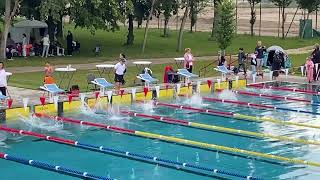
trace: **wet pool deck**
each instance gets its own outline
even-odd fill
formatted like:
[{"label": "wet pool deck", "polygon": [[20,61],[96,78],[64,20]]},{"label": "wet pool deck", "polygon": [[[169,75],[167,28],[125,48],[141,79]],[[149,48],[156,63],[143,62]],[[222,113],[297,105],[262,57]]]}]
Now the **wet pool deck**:
[{"label": "wet pool deck", "polygon": [[[48,94],[43,92],[45,91],[28,89],[13,87],[8,87],[10,95],[13,100],[13,106],[16,107],[23,107],[23,98],[29,98],[29,105],[35,105],[40,104],[40,97],[44,95],[44,94],[48,97]],[[284,75],[282,75],[276,80],[281,81],[294,82],[301,83],[305,83],[307,82],[306,77],[288,75],[287,79]],[[263,78],[257,76],[256,83],[266,82],[269,82],[270,80],[268,75]],[[200,80],[204,83],[209,79],[214,81],[221,77],[211,77],[209,78],[205,78],[197,79],[197,81]],[[92,92],[87,92],[87,97],[94,97],[94,93]],[[143,87],[139,86],[135,88],[137,88],[137,92],[142,91],[143,91]],[[248,79],[248,84],[253,83],[252,79]],[[130,88],[125,88],[126,92],[131,92]],[[320,85],[319,81],[311,84],[315,84]],[[67,101],[67,97],[65,96],[64,98],[66,102]],[[48,98],[47,99],[46,102],[50,102]],[[165,85],[161,85],[162,88]],[[242,78],[240,75],[240,79]]]}]

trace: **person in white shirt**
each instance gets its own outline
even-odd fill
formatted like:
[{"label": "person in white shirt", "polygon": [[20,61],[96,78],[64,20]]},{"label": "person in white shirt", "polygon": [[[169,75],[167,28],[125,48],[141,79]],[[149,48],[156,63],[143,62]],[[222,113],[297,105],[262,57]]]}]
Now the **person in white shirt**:
[{"label": "person in white shirt", "polygon": [[120,61],[116,64],[114,68],[115,72],[115,78],[114,80],[116,85],[115,86],[116,93],[119,93],[120,87],[121,89],[121,85],[125,84],[124,75],[126,72],[126,66],[125,62],[126,62],[125,56],[124,54],[120,54]]},{"label": "person in white shirt", "polygon": [[28,43],[27,40],[26,34],[23,34],[22,43],[22,53],[23,57],[25,57],[26,59],[27,55],[27,49],[26,51]]},{"label": "person in white shirt", "polygon": [[2,95],[6,96],[7,92],[6,94],[7,90],[7,77],[6,72],[4,68],[4,63],[2,62],[0,62],[0,91],[2,94]]},{"label": "person in white shirt", "polygon": [[44,36],[42,40],[41,40],[43,44],[43,48],[42,57],[46,57],[47,59],[50,45],[50,41],[48,33],[45,37]]}]

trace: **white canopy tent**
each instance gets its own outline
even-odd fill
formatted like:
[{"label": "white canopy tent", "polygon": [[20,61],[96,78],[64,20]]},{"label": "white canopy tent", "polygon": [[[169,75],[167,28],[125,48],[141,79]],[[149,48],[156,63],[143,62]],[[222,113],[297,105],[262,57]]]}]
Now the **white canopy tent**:
[{"label": "white canopy tent", "polygon": [[[41,41],[43,35],[47,33],[48,29],[48,25],[44,22],[39,21],[35,20],[25,20],[14,24],[10,29],[10,32],[12,40],[16,42],[14,43],[21,43],[22,41],[22,34],[26,33],[28,42],[30,39],[30,37],[33,37],[37,43]],[[44,29],[44,34],[41,35],[41,33],[40,29]]]}]

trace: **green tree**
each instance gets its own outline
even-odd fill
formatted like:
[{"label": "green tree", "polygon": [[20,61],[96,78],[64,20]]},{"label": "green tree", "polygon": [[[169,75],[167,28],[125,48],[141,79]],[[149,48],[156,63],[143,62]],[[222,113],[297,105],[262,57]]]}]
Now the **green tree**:
[{"label": "green tree", "polygon": [[70,13],[70,19],[74,22],[76,27],[86,28],[90,30],[93,35],[97,29],[101,29],[109,31],[114,31],[119,29],[118,22],[122,20],[123,16],[120,9],[120,5],[119,1],[115,0],[94,0],[90,1],[86,0],[72,0],[69,8],[67,9]]},{"label": "green tree", "polygon": [[250,15],[251,13],[250,22],[250,28],[251,36],[255,35],[254,34],[254,25],[256,21],[256,11],[255,6],[261,2],[261,0],[247,0],[250,5],[250,12],[251,10]]},{"label": "green tree", "polygon": [[281,13],[282,17],[282,22],[281,26],[282,32],[282,37],[284,40],[285,36],[285,32],[284,28],[286,19],[285,9],[294,1],[292,0],[271,0],[271,2],[273,2],[276,6],[280,8]]},{"label": "green tree", "polygon": [[218,15],[218,4],[219,4],[221,0],[213,0],[214,18],[213,16],[212,27],[211,36],[209,40],[215,40],[215,34],[217,31],[217,22],[219,18]]},{"label": "green tree", "polygon": [[39,10],[39,6],[41,5],[41,0],[24,0],[21,2],[21,6],[20,10],[19,15],[21,15],[27,18],[28,19],[32,19],[41,20],[41,14]]},{"label": "green tree", "polygon": [[[1,36],[0,51],[1,49],[0,58],[1,59],[5,59],[6,57],[5,48],[6,50],[6,43],[9,30],[9,28],[13,19],[17,13],[19,8],[20,1],[18,0],[5,0],[5,4],[2,4],[2,10],[4,13],[3,30]],[[4,3],[3,1],[2,3]],[[3,6],[4,5],[6,6]]]},{"label": "green tree", "polygon": [[168,37],[168,26],[169,20],[172,16],[177,14],[179,6],[179,4],[178,0],[157,0],[158,4],[155,7],[155,11],[157,15],[159,14],[163,14],[164,18],[164,24],[163,33],[163,37]]},{"label": "green tree", "polygon": [[57,28],[58,33],[57,34],[58,37],[62,37],[63,31],[63,25],[62,27],[63,22],[63,18],[66,14],[67,16],[66,9],[68,4],[72,3],[71,0],[42,0],[40,5],[38,8],[40,12],[41,16],[41,20],[45,20],[48,25],[48,33],[51,41],[54,41],[55,33]]},{"label": "green tree", "polygon": [[198,15],[208,4],[208,0],[190,0],[190,11],[189,15],[190,21],[190,32],[193,32],[193,29],[196,24],[196,23],[198,19]]},{"label": "green tree", "polygon": [[225,49],[230,45],[235,35],[235,27],[236,29],[235,20],[235,5],[233,1],[234,0],[223,0],[223,1],[219,3],[218,7],[219,19],[217,23],[217,31],[216,36],[219,47],[223,53],[221,54],[224,54]]},{"label": "green tree", "polygon": [[185,9],[184,14],[182,18],[180,27],[179,32],[178,38],[177,49],[178,52],[182,50],[183,40],[183,36],[185,24],[189,13],[190,7],[190,0],[183,0],[182,3],[182,8],[184,8]]},{"label": "green tree", "polygon": [[151,7],[151,0],[133,0],[134,9],[134,13],[135,19],[136,20],[138,24],[138,28],[141,28],[143,21],[147,19],[148,18]]}]

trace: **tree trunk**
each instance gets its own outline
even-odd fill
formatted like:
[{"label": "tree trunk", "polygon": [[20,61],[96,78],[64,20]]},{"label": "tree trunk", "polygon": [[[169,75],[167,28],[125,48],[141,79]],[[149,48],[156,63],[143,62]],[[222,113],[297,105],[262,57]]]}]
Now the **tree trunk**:
[{"label": "tree trunk", "polygon": [[142,17],[141,20],[139,17],[137,24],[138,22],[138,29],[140,29],[142,25],[143,19],[142,21]]},{"label": "tree trunk", "polygon": [[60,15],[60,21],[58,21],[56,25],[57,29],[57,35],[56,33],[57,38],[63,38],[63,15]]},{"label": "tree trunk", "polygon": [[250,24],[250,28],[251,36],[254,36],[254,26],[256,19],[255,5],[254,2],[250,5],[251,9],[251,15]]},{"label": "tree trunk", "polygon": [[296,15],[299,9],[299,7],[297,7],[296,11],[293,17],[288,29],[285,36],[286,38],[290,30]]},{"label": "tree trunk", "polygon": [[165,37],[168,37],[168,26],[169,18],[165,18],[164,23],[164,31],[163,34],[164,32],[163,36]]},{"label": "tree trunk", "polygon": [[4,26],[2,34],[0,47],[1,51],[0,59],[4,60],[6,57],[6,43],[8,34],[12,19],[15,15],[19,4],[19,0],[15,0],[14,6],[12,10],[11,9],[11,0],[6,0],[5,9],[5,14],[4,21],[5,19]]},{"label": "tree trunk", "polygon": [[127,42],[126,45],[132,45],[134,41],[134,37],[133,28],[134,30],[133,25],[133,14],[129,14],[128,17],[128,25],[129,23],[128,28]]},{"label": "tree trunk", "polygon": [[285,32],[284,27],[285,29],[284,25],[285,26],[286,17],[285,16],[285,7],[282,7],[282,28],[281,26],[282,30],[282,37],[284,40],[285,36]]},{"label": "tree trunk", "polygon": [[55,28],[56,26],[53,20],[53,17],[50,15],[49,15],[47,20],[48,30],[49,38],[52,43],[54,40],[55,32]]},{"label": "tree trunk", "polygon": [[147,41],[148,32],[150,19],[152,18],[153,11],[154,9],[154,5],[156,0],[152,0],[151,8],[146,24],[144,36],[144,40],[142,48],[142,53],[146,52],[145,51],[145,49]]},{"label": "tree trunk", "polygon": [[178,52],[181,51],[182,47],[183,34],[185,25],[189,10],[189,1],[187,1],[187,5],[185,9],[185,10],[181,23],[179,33],[178,39],[178,43],[177,50]]},{"label": "tree trunk", "polygon": [[217,26],[216,25],[218,21],[219,17],[218,16],[218,8],[217,10],[218,6],[217,8],[218,5],[216,1],[218,0],[215,0],[214,3],[214,14],[212,28],[211,35],[211,39],[214,39],[215,34]]}]

